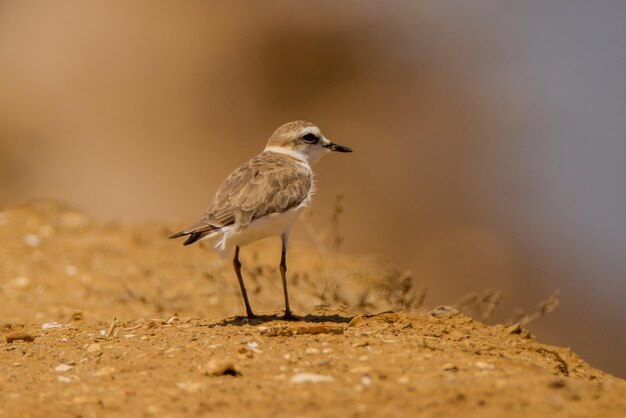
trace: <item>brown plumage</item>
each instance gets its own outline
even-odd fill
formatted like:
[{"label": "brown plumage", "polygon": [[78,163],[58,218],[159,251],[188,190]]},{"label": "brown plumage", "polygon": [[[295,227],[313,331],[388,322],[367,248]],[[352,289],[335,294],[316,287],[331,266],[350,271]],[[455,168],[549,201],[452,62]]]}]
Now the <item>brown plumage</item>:
[{"label": "brown plumage", "polygon": [[275,131],[269,139],[263,152],[254,157],[230,174],[218,190],[209,208],[199,223],[173,235],[169,238],[188,236],[183,245],[188,245],[202,239],[214,240],[214,245],[223,255],[234,247],[235,251],[233,266],[241,289],[247,316],[253,318],[254,314],[250,306],[241,271],[241,263],[239,259],[240,248],[265,237],[281,235],[282,244],[280,269],[285,301],[285,318],[291,318],[286,276],[287,266],[286,260],[288,239],[291,228],[302,208],[309,204],[313,190],[313,172],[310,166],[323,155],[332,151],[339,152],[351,152],[350,148],[333,143],[323,136],[319,128],[307,121],[297,121],[284,124]]},{"label": "brown plumage", "polygon": [[294,158],[283,154],[268,152],[264,152],[254,157],[230,174],[218,190],[209,208],[199,223],[170,237],[175,238],[190,235],[183,245],[192,244],[214,230],[233,224],[239,227],[246,227],[257,218],[275,213],[283,213],[300,205],[309,197],[313,184],[313,174],[310,168]]}]

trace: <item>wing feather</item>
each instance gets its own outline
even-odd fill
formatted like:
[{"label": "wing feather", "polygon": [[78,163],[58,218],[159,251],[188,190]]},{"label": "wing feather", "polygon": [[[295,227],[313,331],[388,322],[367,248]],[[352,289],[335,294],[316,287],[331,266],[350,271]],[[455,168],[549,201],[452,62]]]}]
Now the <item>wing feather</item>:
[{"label": "wing feather", "polygon": [[290,157],[272,153],[262,153],[253,158],[229,175],[216,194],[211,206],[202,219],[202,223],[210,225],[223,226],[234,223],[240,226],[246,226],[256,218],[274,213],[281,213],[298,206],[308,197],[312,186],[312,170]]}]

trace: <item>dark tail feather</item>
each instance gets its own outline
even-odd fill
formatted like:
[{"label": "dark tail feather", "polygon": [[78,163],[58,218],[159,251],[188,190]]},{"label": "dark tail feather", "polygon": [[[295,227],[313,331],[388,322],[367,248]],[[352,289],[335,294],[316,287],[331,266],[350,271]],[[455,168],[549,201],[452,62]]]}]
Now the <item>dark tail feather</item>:
[{"label": "dark tail feather", "polygon": [[198,224],[188,229],[181,231],[169,236],[169,239],[174,239],[179,238],[185,236],[189,237],[184,241],[183,245],[187,246],[201,239],[213,231],[214,231],[220,228],[213,225],[202,224]]},{"label": "dark tail feather", "polygon": [[170,239],[174,239],[179,238],[183,236],[188,236],[188,238],[182,244],[186,246],[192,244],[206,235],[207,235],[207,232],[188,232],[182,231],[167,237]]},{"label": "dark tail feather", "polygon": [[208,234],[205,232],[196,232],[198,233],[193,233],[189,234],[189,237],[183,243],[184,247],[185,246],[192,244],[198,240]]},{"label": "dark tail feather", "polygon": [[182,231],[177,233],[176,233],[168,237],[168,239],[175,239],[183,236],[190,235],[184,231]]}]

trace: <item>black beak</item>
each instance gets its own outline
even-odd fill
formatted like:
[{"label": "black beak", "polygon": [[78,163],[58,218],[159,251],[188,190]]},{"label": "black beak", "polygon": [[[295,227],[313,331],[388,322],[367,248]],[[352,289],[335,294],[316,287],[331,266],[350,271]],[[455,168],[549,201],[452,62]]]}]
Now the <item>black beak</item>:
[{"label": "black beak", "polygon": [[330,144],[324,145],[325,148],[329,148],[332,151],[340,152],[344,153],[353,152],[351,151],[353,150],[348,147],[332,143],[328,143]]}]

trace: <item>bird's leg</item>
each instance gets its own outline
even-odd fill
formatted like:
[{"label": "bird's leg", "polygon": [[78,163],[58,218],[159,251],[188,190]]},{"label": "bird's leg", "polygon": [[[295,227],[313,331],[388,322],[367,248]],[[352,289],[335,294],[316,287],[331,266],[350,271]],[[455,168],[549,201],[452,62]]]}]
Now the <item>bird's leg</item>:
[{"label": "bird's leg", "polygon": [[282,249],[281,254],[280,269],[282,280],[284,293],[285,303],[285,313],[283,317],[285,319],[293,319],[289,304],[289,300],[287,286],[286,273],[287,269],[286,262],[286,255],[288,235],[285,232],[282,236]]},{"label": "bird's leg", "polygon": [[254,318],[255,316],[250,306],[246,290],[241,273],[241,263],[239,260],[239,246],[236,246],[234,259],[233,260],[233,264],[241,290],[245,305],[247,316],[250,319]]}]

